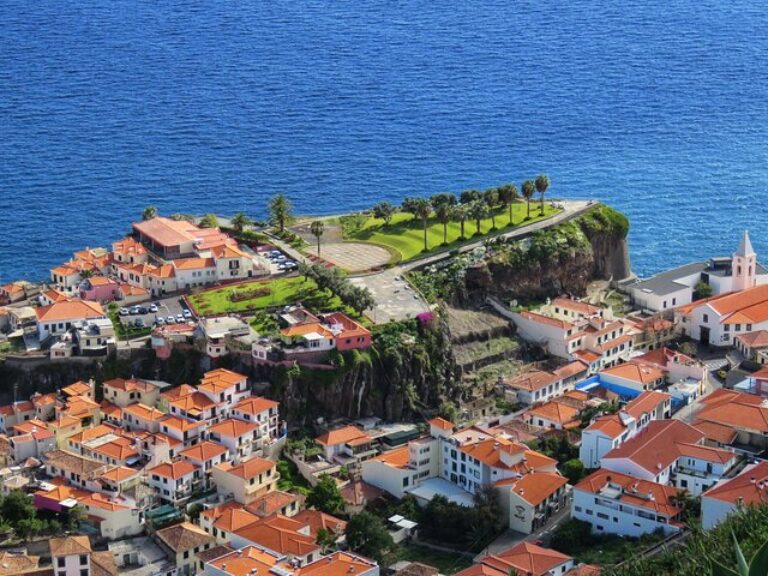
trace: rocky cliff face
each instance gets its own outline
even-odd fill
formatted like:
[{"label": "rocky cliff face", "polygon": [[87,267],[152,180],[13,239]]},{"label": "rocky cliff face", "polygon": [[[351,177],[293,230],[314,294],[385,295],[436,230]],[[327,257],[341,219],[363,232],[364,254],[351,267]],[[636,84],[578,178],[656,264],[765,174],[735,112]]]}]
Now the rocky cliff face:
[{"label": "rocky cliff face", "polygon": [[617,280],[627,277],[630,273],[627,240],[628,222],[623,215],[605,206],[598,205],[591,211],[572,221],[538,233],[527,239],[493,247],[488,255],[482,262],[467,269],[464,288],[458,292],[466,302],[480,302],[490,295],[506,300],[518,299],[523,301],[540,300],[566,293],[583,296],[589,283],[596,279]]},{"label": "rocky cliff face", "polygon": [[295,368],[260,369],[256,377],[271,381],[270,396],[281,402],[281,412],[293,427],[311,427],[316,419],[322,417],[327,421],[342,417],[351,418],[377,416],[386,420],[407,420],[419,416],[422,410],[433,410],[445,401],[457,401],[462,393],[451,348],[447,324],[438,317],[424,325],[415,320],[387,327],[377,336],[373,349],[364,353],[355,353],[336,356],[337,369],[331,370]]}]

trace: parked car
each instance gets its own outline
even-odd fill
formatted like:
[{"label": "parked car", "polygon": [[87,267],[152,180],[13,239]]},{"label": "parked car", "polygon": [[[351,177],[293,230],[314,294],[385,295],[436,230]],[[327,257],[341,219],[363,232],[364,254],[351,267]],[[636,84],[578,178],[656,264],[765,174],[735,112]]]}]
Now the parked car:
[{"label": "parked car", "polygon": [[142,328],[145,327],[145,323],[143,318],[139,317],[140,318],[136,318],[134,322],[134,326],[138,328]]},{"label": "parked car", "polygon": [[139,314],[140,308],[138,305],[135,305],[130,308],[130,314]]},{"label": "parked car", "polygon": [[184,316],[182,314],[178,314],[175,319],[177,323],[183,323],[185,320]]},{"label": "parked car", "polygon": [[149,313],[149,308],[148,308],[145,306],[139,306],[138,313],[141,314],[145,314]]},{"label": "parked car", "polygon": [[166,319],[166,323],[169,324],[175,324],[176,322],[176,320],[174,316],[168,316]]},{"label": "parked car", "polygon": [[157,305],[153,303],[149,307],[149,312],[150,312],[154,313],[158,311],[158,309]]},{"label": "parked car", "polygon": [[297,268],[298,264],[294,261],[286,260],[283,264],[285,270],[292,270]]},{"label": "parked car", "polygon": [[130,314],[130,310],[128,308],[122,307],[124,308],[120,308],[119,313],[120,316],[126,316]]},{"label": "parked car", "polygon": [[162,326],[166,323],[164,318],[162,317],[157,317],[155,320],[155,322],[158,326]]},{"label": "parked car", "polygon": [[186,319],[190,319],[192,318],[192,314],[190,310],[188,309],[184,309],[182,313],[184,318]]}]

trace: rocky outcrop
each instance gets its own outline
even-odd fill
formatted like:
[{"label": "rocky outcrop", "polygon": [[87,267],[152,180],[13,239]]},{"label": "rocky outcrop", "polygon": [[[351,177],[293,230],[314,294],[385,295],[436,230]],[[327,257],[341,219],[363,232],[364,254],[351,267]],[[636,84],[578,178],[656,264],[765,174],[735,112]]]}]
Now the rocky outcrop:
[{"label": "rocky outcrop", "polygon": [[584,294],[589,283],[595,279],[618,280],[629,276],[630,271],[627,241],[628,223],[623,215],[603,205],[597,205],[594,209],[570,222],[536,233],[527,239],[494,246],[483,261],[467,269],[463,288],[457,292],[468,302],[480,302],[490,295],[503,300],[538,301],[565,293],[579,296]]}]

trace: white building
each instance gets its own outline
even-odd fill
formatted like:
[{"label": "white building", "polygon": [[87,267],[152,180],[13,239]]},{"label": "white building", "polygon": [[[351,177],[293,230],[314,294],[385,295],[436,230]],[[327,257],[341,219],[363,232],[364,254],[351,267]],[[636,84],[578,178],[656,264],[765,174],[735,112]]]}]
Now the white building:
[{"label": "white building", "polygon": [[562,395],[571,390],[575,389],[575,384],[587,375],[587,365],[581,361],[575,361],[551,371],[537,370],[529,371],[513,378],[504,380],[505,389],[512,393],[517,401],[529,405],[540,402],[545,402]]},{"label": "white building", "polygon": [[736,477],[721,481],[702,495],[701,501],[702,525],[704,529],[712,528],[724,520],[727,516],[741,507],[764,504],[768,498],[768,462],[762,461],[756,464],[750,464]]},{"label": "white building", "polygon": [[571,509],[571,517],[591,524],[593,533],[637,537],[661,529],[667,535],[680,531],[684,526],[679,520],[681,510],[671,502],[678,492],[676,488],[661,484],[639,479],[610,470],[600,469],[577,484],[573,489],[573,497]]},{"label": "white building", "polygon": [[627,441],[646,428],[651,421],[667,418],[671,415],[671,396],[665,393],[654,391],[646,391],[628,403],[617,413],[597,417],[588,427],[583,430],[580,448],[580,458],[586,469],[600,468],[601,460],[606,453]]},{"label": "white building", "polygon": [[657,275],[645,280],[639,280],[626,286],[633,302],[637,307],[654,311],[661,311],[691,304],[697,283],[709,284],[714,295],[740,291],[756,286],[768,283],[768,271],[756,261],[756,255],[751,244],[748,234],[746,230],[738,248],[731,258],[713,258],[707,261],[689,264]]},{"label": "white building", "polygon": [[663,484],[670,484],[697,496],[720,480],[738,461],[738,455],[733,451],[704,446],[705,435],[693,427],[678,420],[656,420],[649,423],[647,427],[633,438],[605,454],[601,460],[602,468],[607,471],[617,472],[648,481]]}]

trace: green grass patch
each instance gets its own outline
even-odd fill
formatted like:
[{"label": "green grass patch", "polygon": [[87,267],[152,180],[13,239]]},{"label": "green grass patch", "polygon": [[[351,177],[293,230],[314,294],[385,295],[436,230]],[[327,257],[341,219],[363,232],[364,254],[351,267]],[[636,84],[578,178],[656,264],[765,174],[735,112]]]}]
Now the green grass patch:
[{"label": "green grass patch", "polygon": [[412,543],[403,543],[397,547],[396,554],[396,561],[403,561],[420,562],[437,568],[441,574],[452,575],[471,566],[472,562],[472,558],[457,553],[445,552],[422,546]]},{"label": "green grass patch", "polygon": [[[329,291],[320,291],[314,281],[302,277],[290,277],[263,281],[256,281],[204,291],[189,297],[190,301],[201,315],[212,315],[233,312],[248,312],[300,302],[313,311],[330,311],[344,309],[340,299]],[[238,294],[242,294],[253,293],[252,297],[238,300]]]},{"label": "green grass patch", "polygon": [[[389,225],[385,226],[383,220],[363,215],[352,215],[341,221],[345,240],[369,242],[397,251],[403,260],[408,260],[424,254],[424,237],[422,221],[407,213],[398,212],[393,217]],[[561,211],[545,203],[545,210],[542,216],[538,204],[531,204],[531,218],[526,220],[527,208],[525,203],[514,203],[512,209],[512,217],[510,221],[508,208],[500,208],[495,211],[496,230],[492,230],[493,223],[491,217],[481,220],[479,234],[474,220],[465,221],[465,239],[460,239],[461,225],[457,222],[448,223],[445,245],[443,241],[443,225],[433,217],[428,221],[427,236],[428,253],[433,253],[456,247],[492,234],[506,232],[517,226],[530,223],[550,217]]]}]

